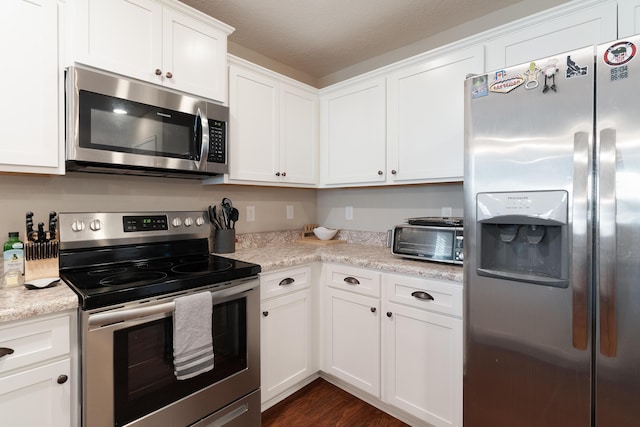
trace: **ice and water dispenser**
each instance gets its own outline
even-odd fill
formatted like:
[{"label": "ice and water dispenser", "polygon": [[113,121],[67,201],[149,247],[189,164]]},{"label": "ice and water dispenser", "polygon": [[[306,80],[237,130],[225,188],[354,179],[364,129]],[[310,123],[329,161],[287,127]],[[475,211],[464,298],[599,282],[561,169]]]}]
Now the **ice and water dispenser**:
[{"label": "ice and water dispenser", "polygon": [[568,285],[569,263],[568,196],[567,191],[535,191],[533,192],[501,192],[477,194],[477,214],[478,260],[477,271],[478,275],[563,288]]}]

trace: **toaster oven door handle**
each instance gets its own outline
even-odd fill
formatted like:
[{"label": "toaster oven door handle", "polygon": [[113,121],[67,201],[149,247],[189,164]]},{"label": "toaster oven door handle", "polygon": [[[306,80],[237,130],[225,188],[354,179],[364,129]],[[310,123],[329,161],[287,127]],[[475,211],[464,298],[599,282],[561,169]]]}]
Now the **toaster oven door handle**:
[{"label": "toaster oven door handle", "polygon": [[199,107],[196,113],[196,127],[198,122],[200,125],[200,132],[201,136],[200,141],[200,156],[199,161],[196,161],[196,165],[199,171],[203,171],[206,170],[207,161],[209,152],[209,129],[208,120],[205,113],[204,115]]},{"label": "toaster oven door handle", "polygon": [[[89,316],[88,324],[92,327],[99,327],[132,320],[139,319],[159,314],[169,313],[175,310],[175,302],[168,302],[145,307],[128,308],[104,312]],[[245,283],[227,288],[222,289],[211,292],[214,305],[218,298],[219,299],[243,293],[257,287],[259,283],[255,280],[251,280]]]}]

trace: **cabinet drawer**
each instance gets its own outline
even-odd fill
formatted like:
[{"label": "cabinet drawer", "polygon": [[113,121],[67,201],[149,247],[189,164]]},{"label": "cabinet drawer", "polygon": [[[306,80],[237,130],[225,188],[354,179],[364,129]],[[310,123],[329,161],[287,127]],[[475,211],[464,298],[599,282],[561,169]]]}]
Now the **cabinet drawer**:
[{"label": "cabinet drawer", "polygon": [[328,285],[333,288],[345,290],[363,295],[371,296],[376,298],[380,298],[380,273],[364,269],[355,268],[350,266],[336,265],[325,265],[325,280]]},{"label": "cabinet drawer", "polygon": [[0,358],[0,374],[12,370],[69,353],[70,349],[70,322],[69,315],[35,321],[27,321],[0,328],[0,347],[12,349],[13,353]]},{"label": "cabinet drawer", "polygon": [[386,274],[383,279],[386,299],[391,302],[449,315],[462,317],[462,294],[463,290],[462,285],[450,282],[391,274]]},{"label": "cabinet drawer", "polygon": [[288,269],[260,275],[260,288],[261,300],[266,299],[309,287],[311,284],[311,267],[304,267]]}]

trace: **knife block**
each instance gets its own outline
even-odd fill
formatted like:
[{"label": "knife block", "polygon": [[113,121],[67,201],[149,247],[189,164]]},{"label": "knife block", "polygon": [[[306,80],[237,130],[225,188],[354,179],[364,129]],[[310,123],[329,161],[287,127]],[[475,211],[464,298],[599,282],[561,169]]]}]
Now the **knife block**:
[{"label": "knife block", "polygon": [[[40,257],[40,259],[25,259],[25,283],[36,279],[47,278],[52,278],[59,277],[59,261],[57,251],[54,253],[50,253]],[[32,241],[25,244],[25,253],[29,253],[33,254],[35,245]],[[57,247],[57,239],[55,242]],[[51,241],[48,243],[52,243],[55,241]],[[30,245],[29,248],[26,246]]]}]

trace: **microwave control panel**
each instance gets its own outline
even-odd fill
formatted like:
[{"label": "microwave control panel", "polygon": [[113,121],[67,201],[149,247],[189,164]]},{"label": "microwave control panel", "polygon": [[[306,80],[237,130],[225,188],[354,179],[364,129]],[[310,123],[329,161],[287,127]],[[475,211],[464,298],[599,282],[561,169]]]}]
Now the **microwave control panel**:
[{"label": "microwave control panel", "polygon": [[217,120],[209,120],[209,152],[207,160],[208,162],[226,164],[226,122]]}]

